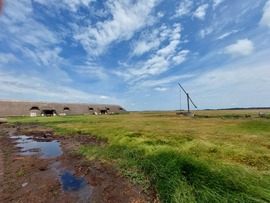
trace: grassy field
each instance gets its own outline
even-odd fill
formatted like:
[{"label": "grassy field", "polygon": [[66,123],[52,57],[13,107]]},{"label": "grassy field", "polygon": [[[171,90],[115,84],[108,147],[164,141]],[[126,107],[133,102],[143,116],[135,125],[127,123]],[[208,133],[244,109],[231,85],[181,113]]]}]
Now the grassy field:
[{"label": "grassy field", "polygon": [[270,202],[270,122],[269,111],[263,110],[267,113],[265,118],[258,118],[258,111],[197,111],[195,118],[178,116],[173,112],[148,112],[132,113],[125,115],[77,116],[63,117],[27,118],[13,118],[8,120],[12,122],[39,122],[54,128],[57,133],[69,136],[84,135],[86,136],[90,134],[108,141],[100,146],[81,146],[80,153],[84,154],[90,160],[96,159],[113,163],[135,184],[142,184],[146,191],[149,186],[153,186],[162,202]]}]

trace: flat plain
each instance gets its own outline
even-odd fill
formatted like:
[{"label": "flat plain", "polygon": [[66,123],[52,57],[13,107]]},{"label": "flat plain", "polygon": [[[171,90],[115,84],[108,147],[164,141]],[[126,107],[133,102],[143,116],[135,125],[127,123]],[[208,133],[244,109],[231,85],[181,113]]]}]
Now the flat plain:
[{"label": "flat plain", "polygon": [[[270,202],[270,110],[217,110],[213,111],[194,111],[196,117],[186,117],[177,115],[173,112],[133,112],[123,115],[94,115],[55,117],[9,118],[10,123],[36,123],[53,128],[56,133],[62,136],[94,136],[100,140],[104,140],[103,144],[94,146],[81,145],[78,152],[91,162],[95,160],[112,164],[124,175],[129,178],[132,184],[142,186],[144,191],[153,188],[161,202]],[[264,116],[260,117],[258,112],[264,112]]]}]

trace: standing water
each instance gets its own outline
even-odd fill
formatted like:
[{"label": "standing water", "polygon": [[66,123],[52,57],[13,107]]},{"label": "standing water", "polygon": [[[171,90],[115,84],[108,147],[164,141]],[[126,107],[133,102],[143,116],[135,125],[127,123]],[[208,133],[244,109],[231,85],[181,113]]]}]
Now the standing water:
[{"label": "standing water", "polygon": [[64,191],[68,191],[73,190],[75,191],[80,189],[84,187],[87,183],[86,178],[77,178],[73,176],[71,172],[67,171],[64,174],[60,175],[61,182],[62,184],[62,188]]},{"label": "standing water", "polygon": [[[47,139],[43,137],[30,136],[22,135],[14,135],[10,137],[15,140],[16,144],[21,150],[20,154],[24,156],[31,155],[40,155],[40,158],[54,158],[63,154],[63,152],[60,146],[60,142],[56,140]],[[62,191],[71,193],[75,195],[79,198],[78,202],[91,202],[92,186],[87,184],[87,178],[83,177],[78,178],[73,175],[72,172],[68,171],[62,169],[60,162],[56,161],[57,162],[53,162],[50,168],[57,174],[62,187]]]},{"label": "standing water", "polygon": [[59,162],[54,162],[51,166],[51,167],[58,175],[61,185],[62,191],[67,192],[68,192],[75,195],[79,198],[78,202],[91,202],[91,198],[92,194],[93,186],[87,184],[87,180],[86,177],[76,177],[71,171],[63,170],[61,167]]},{"label": "standing water", "polygon": [[56,140],[50,141],[43,139],[35,139],[35,137],[31,136],[21,135],[17,135],[19,136],[12,136],[10,137],[16,140],[16,146],[20,148],[22,152],[19,154],[24,155],[30,155],[41,154],[40,158],[54,158],[61,155],[63,153],[61,149],[59,141]]}]

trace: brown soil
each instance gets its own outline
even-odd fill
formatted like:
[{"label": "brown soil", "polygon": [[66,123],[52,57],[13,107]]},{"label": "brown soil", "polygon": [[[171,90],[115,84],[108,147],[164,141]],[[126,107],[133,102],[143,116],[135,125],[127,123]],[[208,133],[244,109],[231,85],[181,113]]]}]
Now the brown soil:
[{"label": "brown soil", "polygon": [[[140,186],[134,186],[129,183],[128,179],[121,175],[112,164],[101,163],[100,161],[89,161],[76,153],[69,153],[77,151],[79,145],[95,145],[106,144],[105,140],[99,140],[95,137],[78,135],[72,137],[60,136],[54,135],[53,130],[36,125],[18,125],[0,124],[0,202],[79,202],[110,203],[128,203],[158,202],[152,190],[145,194]],[[63,154],[55,158],[41,159],[38,155],[26,156],[19,155],[20,149],[16,147],[14,140],[9,137],[15,134],[21,134],[34,135],[36,139],[45,139],[47,140],[56,139],[60,141]],[[87,181],[87,188],[82,192],[78,192],[70,191],[66,192],[62,189],[59,174],[59,170],[64,170],[71,171],[77,177],[86,177]]]}]

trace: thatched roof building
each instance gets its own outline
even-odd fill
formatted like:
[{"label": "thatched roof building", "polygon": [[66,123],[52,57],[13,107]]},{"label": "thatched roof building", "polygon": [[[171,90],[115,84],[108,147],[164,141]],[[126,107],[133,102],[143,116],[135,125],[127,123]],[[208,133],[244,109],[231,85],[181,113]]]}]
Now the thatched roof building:
[{"label": "thatched roof building", "polygon": [[73,115],[102,114],[118,114],[127,113],[127,111],[122,107],[118,105],[102,104],[91,104],[69,103],[45,102],[23,101],[0,101],[0,117],[17,116],[58,116]]}]

